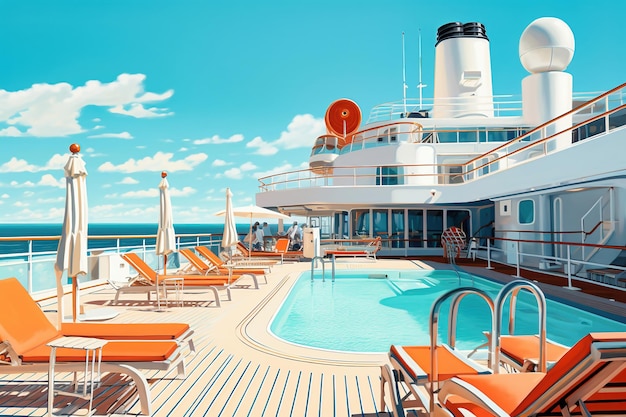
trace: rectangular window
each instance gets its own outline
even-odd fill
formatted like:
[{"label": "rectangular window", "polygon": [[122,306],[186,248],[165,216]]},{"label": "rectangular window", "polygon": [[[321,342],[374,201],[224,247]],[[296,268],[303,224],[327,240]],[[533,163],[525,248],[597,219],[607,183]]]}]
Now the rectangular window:
[{"label": "rectangular window", "polygon": [[358,209],[351,212],[352,222],[352,238],[366,237],[370,237],[370,213],[369,209]]},{"label": "rectangular window", "polygon": [[424,237],[423,233],[424,225],[424,215],[423,210],[408,210],[408,231],[409,247],[424,247]]},{"label": "rectangular window", "polygon": [[427,247],[442,247],[441,240],[441,235],[443,232],[443,222],[444,218],[443,214],[443,210],[427,210],[427,224],[426,228],[427,238]]},{"label": "rectangular window", "polygon": [[518,218],[519,224],[530,224],[534,223],[534,200],[523,200],[519,202],[518,211]]},{"label": "rectangular window", "polygon": [[403,183],[402,173],[403,169],[402,167],[377,167],[376,172],[376,185],[397,185]]}]

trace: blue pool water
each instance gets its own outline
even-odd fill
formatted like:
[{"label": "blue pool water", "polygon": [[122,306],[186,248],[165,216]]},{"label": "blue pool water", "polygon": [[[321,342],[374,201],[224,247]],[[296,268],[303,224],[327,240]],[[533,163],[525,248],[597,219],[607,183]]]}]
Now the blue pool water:
[{"label": "blue pool water", "polygon": [[[429,314],[433,302],[446,292],[459,286],[459,279],[454,271],[394,271],[361,270],[357,271],[337,271],[336,281],[332,283],[327,274],[325,283],[318,274],[311,282],[310,272],[304,273],[294,285],[270,325],[270,331],[276,336],[288,342],[323,349],[353,352],[387,352],[391,344],[411,345],[429,343]],[[590,331],[626,331],[625,324],[560,303],[548,299],[547,310],[547,329],[549,338],[560,343],[570,346]],[[486,341],[482,332],[491,328],[491,315],[487,304],[479,296],[471,295],[464,298],[460,304],[457,334],[457,346],[462,349],[472,349]],[[534,296],[524,291],[519,295],[516,311],[515,334],[538,333],[538,315]],[[485,279],[474,277],[475,286],[487,291],[493,299],[500,289],[500,285]],[[447,341],[447,320],[449,304],[445,304],[441,307],[439,341]],[[468,275],[462,275],[461,286],[472,286],[472,278]],[[509,319],[507,315],[504,322],[506,327]]]}]

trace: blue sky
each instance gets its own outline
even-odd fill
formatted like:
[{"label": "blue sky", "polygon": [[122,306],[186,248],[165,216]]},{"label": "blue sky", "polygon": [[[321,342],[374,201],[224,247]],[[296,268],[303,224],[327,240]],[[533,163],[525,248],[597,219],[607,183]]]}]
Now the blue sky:
[{"label": "blue sky", "polygon": [[518,39],[527,24],[544,15],[562,18],[573,30],[577,48],[568,71],[574,75],[574,91],[606,91],[626,81],[623,28],[626,4],[610,1],[465,1],[425,2],[402,0],[386,1],[195,1],[181,0],[37,1],[0,1],[0,15],[4,16],[0,31],[2,62],[0,74],[0,223],[62,223],[65,197],[63,170],[72,143],[80,144],[88,172],[89,223],[157,222],[160,174],[164,169],[169,174],[175,223],[222,222],[212,214],[224,208],[225,187],[233,189],[235,206],[253,203],[259,177],[275,172],[306,168],[311,147],[317,135],[325,133],[323,118],[329,103],[344,96],[357,102],[366,116],[374,104],[402,99],[402,32],[405,32],[407,96],[418,97],[418,30],[422,36],[424,97],[431,97],[436,30],[440,25],[454,21],[484,23],[490,40],[494,94],[521,94],[521,80],[526,74],[518,59]]}]

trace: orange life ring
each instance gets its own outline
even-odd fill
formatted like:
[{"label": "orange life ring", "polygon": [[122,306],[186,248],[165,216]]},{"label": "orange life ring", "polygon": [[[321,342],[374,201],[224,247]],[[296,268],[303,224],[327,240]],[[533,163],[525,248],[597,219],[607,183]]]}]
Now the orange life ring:
[{"label": "orange life ring", "polygon": [[334,101],[328,108],[325,117],[325,122],[328,133],[333,134],[341,138],[345,138],[355,133],[358,129],[360,125],[362,117],[360,109],[354,101],[345,98]]}]

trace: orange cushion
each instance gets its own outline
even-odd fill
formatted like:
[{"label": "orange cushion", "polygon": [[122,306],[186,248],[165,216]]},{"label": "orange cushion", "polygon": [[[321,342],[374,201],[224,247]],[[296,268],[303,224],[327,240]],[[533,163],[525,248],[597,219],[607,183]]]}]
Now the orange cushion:
[{"label": "orange cushion", "polygon": [[[526,359],[539,359],[539,338],[535,335],[521,335],[509,336],[505,335],[500,338],[501,352],[515,361],[521,366]],[[555,362],[567,352],[568,348],[551,342],[547,340],[546,347],[546,360],[549,362]]]},{"label": "orange cushion", "polygon": [[[134,362],[157,361],[163,361],[170,357],[178,347],[177,342],[169,342],[159,341],[151,342],[143,341],[139,342],[119,341],[112,341],[103,346],[102,353],[102,362]],[[45,345],[41,345],[22,354],[21,357],[24,362],[49,362],[51,348]],[[56,356],[58,362],[81,362],[85,361],[85,352],[77,349],[62,348],[58,348]]]},{"label": "orange cushion", "polygon": [[535,387],[544,378],[545,374],[537,372],[530,372],[526,373],[503,374],[481,375],[464,375],[456,377],[470,384],[484,394],[506,412],[511,415],[517,415],[516,413],[512,413],[520,403]]},{"label": "orange cushion", "polygon": [[[396,359],[412,378],[416,381],[426,378],[430,379],[431,363],[430,346],[402,346],[392,345],[390,352],[391,356]],[[489,372],[476,364],[474,367],[469,360],[464,360],[447,348],[443,346],[436,347],[439,380],[449,379],[454,376],[464,374],[477,374]]]},{"label": "orange cushion", "polygon": [[61,333],[65,336],[91,337],[112,340],[175,340],[189,330],[189,325],[184,323],[63,323]]}]

